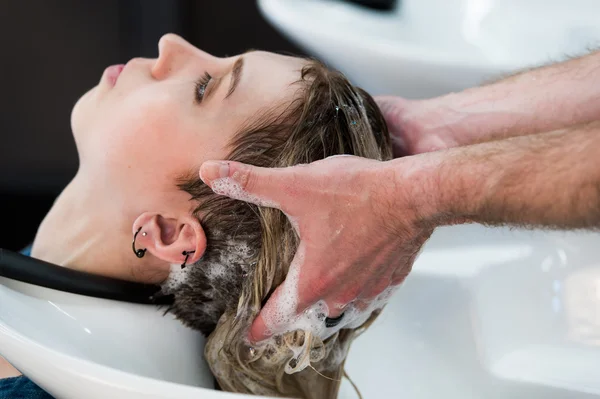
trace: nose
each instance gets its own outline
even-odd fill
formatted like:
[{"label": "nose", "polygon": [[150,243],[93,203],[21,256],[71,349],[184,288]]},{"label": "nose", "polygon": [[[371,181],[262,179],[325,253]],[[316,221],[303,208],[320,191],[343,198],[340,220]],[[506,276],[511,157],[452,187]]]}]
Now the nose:
[{"label": "nose", "polygon": [[[153,77],[160,80],[165,78],[172,74],[185,69],[189,66],[194,64],[198,65],[198,61],[205,64],[217,63],[218,58],[198,49],[179,36],[174,34],[165,34],[159,41],[158,45],[159,49],[159,56],[152,69],[152,73]],[[208,67],[204,64],[204,68]]]}]

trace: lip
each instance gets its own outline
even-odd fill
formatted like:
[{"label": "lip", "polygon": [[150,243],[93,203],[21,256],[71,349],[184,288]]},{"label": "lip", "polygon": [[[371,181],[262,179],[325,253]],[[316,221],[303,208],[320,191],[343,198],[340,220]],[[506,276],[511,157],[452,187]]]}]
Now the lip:
[{"label": "lip", "polygon": [[113,65],[106,68],[103,75],[112,87],[115,85],[118,79],[118,78],[125,66],[124,64],[119,64],[117,65]]}]

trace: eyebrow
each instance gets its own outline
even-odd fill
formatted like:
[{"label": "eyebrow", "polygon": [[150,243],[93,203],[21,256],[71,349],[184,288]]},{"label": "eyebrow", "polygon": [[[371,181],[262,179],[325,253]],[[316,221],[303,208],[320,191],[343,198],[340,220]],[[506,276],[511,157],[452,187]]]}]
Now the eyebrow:
[{"label": "eyebrow", "polygon": [[240,56],[233,65],[230,82],[230,86],[225,98],[226,99],[232,95],[236,89],[240,81],[244,65],[244,57]]}]

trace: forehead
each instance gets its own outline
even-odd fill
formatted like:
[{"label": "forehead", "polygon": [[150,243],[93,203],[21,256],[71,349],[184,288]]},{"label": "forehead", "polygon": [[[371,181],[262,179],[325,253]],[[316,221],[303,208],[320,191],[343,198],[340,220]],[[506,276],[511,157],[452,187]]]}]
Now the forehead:
[{"label": "forehead", "polygon": [[307,60],[300,58],[259,51],[252,51],[240,56],[244,57],[244,68],[239,87],[235,102],[238,104],[251,104],[265,106],[272,106],[278,104],[283,100],[290,99],[294,94],[298,86],[294,84],[300,80],[301,76],[301,70],[308,62]]}]

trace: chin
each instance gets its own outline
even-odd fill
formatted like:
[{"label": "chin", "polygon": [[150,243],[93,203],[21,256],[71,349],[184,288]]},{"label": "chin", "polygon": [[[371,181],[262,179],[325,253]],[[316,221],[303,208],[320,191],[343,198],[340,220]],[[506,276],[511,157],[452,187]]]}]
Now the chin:
[{"label": "chin", "polygon": [[93,103],[95,98],[94,94],[96,87],[91,89],[78,99],[71,112],[71,119],[70,117],[71,128],[77,142],[77,133],[86,130],[86,125],[90,123],[94,118],[94,112],[96,108]]}]

